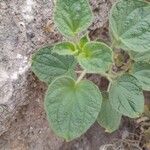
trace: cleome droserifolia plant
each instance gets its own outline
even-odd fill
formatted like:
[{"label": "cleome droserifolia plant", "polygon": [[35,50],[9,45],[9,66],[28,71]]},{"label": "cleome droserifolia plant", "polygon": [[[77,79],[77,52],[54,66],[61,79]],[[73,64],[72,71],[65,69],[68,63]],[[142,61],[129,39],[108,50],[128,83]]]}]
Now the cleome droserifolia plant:
[{"label": "cleome droserifolia plant", "polygon": [[[65,40],[56,44],[42,48],[32,57],[32,69],[39,79],[47,83],[48,89],[45,96],[44,105],[48,121],[51,127],[56,134],[68,141],[72,140],[80,136],[88,130],[92,124],[96,121],[109,132],[112,132],[118,129],[122,115],[132,118],[138,117],[142,114],[144,107],[144,101],[143,90],[150,90],[150,3],[143,0],[120,0],[115,3],[112,8],[109,15],[109,32],[111,39],[111,44],[108,45],[102,42],[96,41],[91,41],[88,35],[87,29],[92,22],[93,16],[90,6],[87,0],[57,0],[55,5],[54,16],[54,23],[61,34],[63,34]],[[85,79],[86,73],[101,75],[109,80],[109,85],[107,91],[100,91],[97,85]],[[80,66],[81,70],[77,69],[76,65]]]}]

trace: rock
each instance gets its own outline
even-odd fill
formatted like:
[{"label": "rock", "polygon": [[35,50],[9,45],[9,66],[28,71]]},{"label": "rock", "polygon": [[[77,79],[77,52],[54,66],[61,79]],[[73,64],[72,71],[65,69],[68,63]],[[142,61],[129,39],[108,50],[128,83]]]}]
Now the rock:
[{"label": "rock", "polygon": [[[61,36],[57,33],[52,32],[48,33],[44,31],[44,27],[48,21],[48,20],[52,18],[52,11],[53,5],[52,1],[32,1],[28,0],[24,1],[19,1],[16,0],[12,1],[1,1],[0,4],[1,9],[0,16],[1,23],[0,26],[0,54],[1,52],[0,59],[0,136],[1,134],[0,143],[0,149],[14,150],[25,149],[49,149],[49,147],[52,149],[58,149],[62,142],[62,140],[55,136],[50,129],[47,122],[43,108],[43,93],[46,91],[41,91],[41,84],[37,85],[30,70],[30,60],[33,52],[38,48],[49,42],[50,43],[60,40]],[[40,91],[34,91],[38,85]],[[25,110],[26,106],[29,106],[25,113],[21,112]],[[33,108],[36,104],[38,107]],[[27,139],[29,139],[27,143]]]},{"label": "rock", "polygon": [[[28,74],[28,70],[30,69],[30,59],[32,54],[36,49],[44,44],[46,44],[48,40],[53,43],[56,40],[54,35],[51,32],[48,37],[43,31],[44,21],[46,25],[48,19],[52,17],[52,9],[53,3],[50,1],[41,3],[37,1],[16,1],[11,2],[3,1],[0,3],[2,7],[0,15],[1,22],[0,31],[0,48],[1,46],[0,53],[1,53],[0,58],[0,89],[1,87],[0,94],[0,106],[1,114],[0,112],[1,119],[0,117],[1,126],[6,126],[5,128],[0,127],[0,130],[6,128],[4,131],[0,131],[0,135],[6,130],[8,125],[6,124],[4,120],[8,120],[15,112],[19,107],[30,102],[31,99],[26,99],[28,92],[27,86],[28,82],[27,78]],[[60,38],[57,36],[57,40]]]},{"label": "rock", "polygon": [[[39,48],[48,43],[54,43],[62,40],[62,37],[54,26],[54,24],[52,20],[52,16],[54,3],[52,0],[18,0],[9,1],[5,0],[1,0],[0,3],[0,52],[0,119],[0,149],[15,150],[56,150],[60,149],[63,145],[64,141],[56,136],[51,130],[48,125],[43,107],[43,99],[46,86],[39,81],[31,72],[30,66],[32,54]],[[94,23],[90,26],[89,30],[90,32],[97,29],[102,27],[108,20],[108,12],[111,6],[112,0],[103,0],[99,1],[95,0],[91,0],[90,2],[94,12],[95,18]]]}]

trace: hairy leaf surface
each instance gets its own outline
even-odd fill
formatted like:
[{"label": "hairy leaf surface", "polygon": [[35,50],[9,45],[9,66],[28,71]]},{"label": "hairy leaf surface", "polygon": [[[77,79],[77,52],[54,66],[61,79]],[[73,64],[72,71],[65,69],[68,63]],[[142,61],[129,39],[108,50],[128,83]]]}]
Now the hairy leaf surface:
[{"label": "hairy leaf surface", "polygon": [[150,91],[150,64],[146,63],[138,62],[139,63],[135,63],[131,72],[131,74],[137,78],[142,84],[143,91],[144,90]]},{"label": "hairy leaf surface", "polygon": [[121,48],[125,50],[132,50],[137,52],[141,52],[150,51],[150,3],[142,1],[143,0],[119,0],[112,8],[110,15],[110,32],[112,36],[113,39],[111,39],[115,42],[115,46],[118,48]]},{"label": "hairy leaf surface", "polygon": [[77,53],[78,53],[78,52],[75,47],[73,43],[69,42],[61,42],[63,43],[59,43],[54,46],[53,52],[54,52],[60,55],[73,55]]},{"label": "hairy leaf surface", "polygon": [[108,93],[104,92],[106,93],[101,94],[103,95],[103,99],[101,109],[98,117],[97,120],[100,125],[106,129],[106,131],[111,133],[112,132],[118,129],[119,127],[122,115],[111,106],[109,98]]},{"label": "hairy leaf surface", "polygon": [[123,75],[123,76],[119,78],[115,81],[113,83],[110,89],[110,93],[109,96],[112,107],[122,114],[124,115],[132,118],[139,117],[140,114],[143,113],[144,105],[144,98],[141,85],[140,84],[138,80],[134,77],[130,75]]},{"label": "hairy leaf surface", "polygon": [[34,55],[32,59],[32,70],[37,76],[40,80],[45,82],[49,84],[54,79],[57,77],[64,75],[68,76],[75,77],[75,73],[74,71],[76,64],[76,62],[73,56],[62,56],[52,52],[53,47],[52,46],[50,47],[46,47],[42,48],[35,54]]},{"label": "hairy leaf surface", "polygon": [[140,52],[140,53],[135,52],[131,52],[130,54],[132,59],[137,62],[142,62],[149,63],[150,65],[150,52],[148,51],[144,52]]},{"label": "hairy leaf surface", "polygon": [[96,120],[99,113],[101,107],[102,97],[100,92],[97,86],[91,82],[89,81],[83,80],[76,84],[74,80],[70,78],[66,77],[62,77],[64,78],[59,78],[54,81],[49,87],[45,98],[45,107],[47,115],[47,117],[52,128],[57,135],[64,138],[68,141],[72,140],[82,135]]},{"label": "hairy leaf surface", "polygon": [[54,21],[56,25],[57,26],[59,31],[65,36],[76,36],[78,33],[83,31],[87,29],[87,28],[90,24],[92,21],[93,16],[89,5],[87,1],[88,0],[57,0],[56,3],[54,14]]},{"label": "hairy leaf surface", "polygon": [[103,73],[107,71],[112,63],[112,52],[111,48],[109,48],[106,44],[99,42],[89,42],[84,46],[82,51],[78,57],[78,61],[82,68],[83,68],[89,73]]},{"label": "hairy leaf surface", "polygon": [[88,36],[89,35],[87,35],[83,36],[80,40],[80,43],[79,44],[80,48],[83,48],[85,44],[89,42],[90,40]]}]

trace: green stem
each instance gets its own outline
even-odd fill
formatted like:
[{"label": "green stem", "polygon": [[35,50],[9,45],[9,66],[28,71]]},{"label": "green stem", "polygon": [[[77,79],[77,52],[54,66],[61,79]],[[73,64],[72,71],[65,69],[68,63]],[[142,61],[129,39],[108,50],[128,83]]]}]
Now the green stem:
[{"label": "green stem", "polygon": [[113,49],[114,49],[115,45],[115,41],[112,41],[112,43],[110,47]]},{"label": "green stem", "polygon": [[110,81],[107,89],[107,92],[109,92],[111,87],[111,83]]},{"label": "green stem", "polygon": [[79,42],[79,35],[78,34],[73,37],[73,41],[77,46]]},{"label": "green stem", "polygon": [[110,74],[106,73],[102,73],[101,76],[103,76],[107,78],[111,83],[113,79],[112,80],[113,76]]},{"label": "green stem", "polygon": [[80,82],[86,74],[86,69],[85,71],[84,69],[78,78],[76,82],[76,84]]},{"label": "green stem", "polygon": [[81,71],[74,71],[78,74],[81,74],[83,72]]}]

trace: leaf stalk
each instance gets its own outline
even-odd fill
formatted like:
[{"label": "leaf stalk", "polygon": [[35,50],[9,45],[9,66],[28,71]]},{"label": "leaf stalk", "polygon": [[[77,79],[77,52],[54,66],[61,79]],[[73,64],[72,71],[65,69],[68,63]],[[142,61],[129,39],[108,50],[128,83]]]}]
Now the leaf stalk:
[{"label": "leaf stalk", "polygon": [[107,89],[107,92],[109,92],[111,87],[111,83],[110,81]]},{"label": "leaf stalk", "polygon": [[84,69],[78,78],[76,82],[76,84],[80,82],[86,74],[86,69],[85,71]]}]

